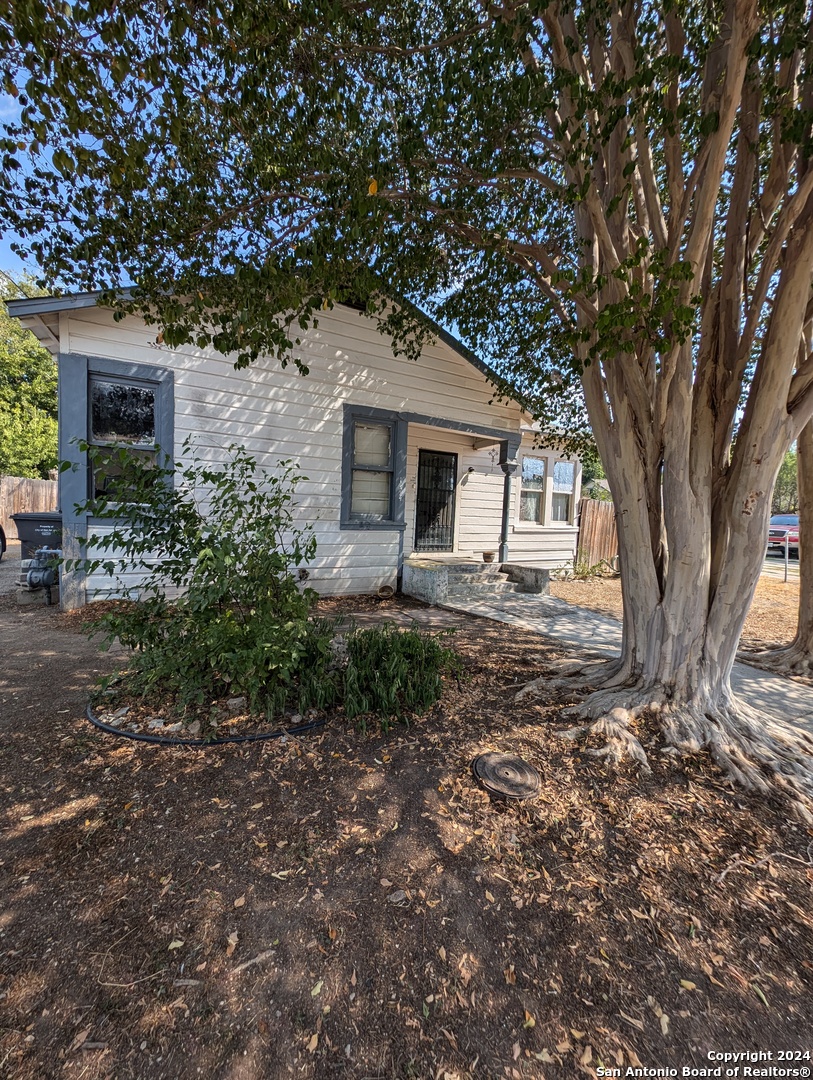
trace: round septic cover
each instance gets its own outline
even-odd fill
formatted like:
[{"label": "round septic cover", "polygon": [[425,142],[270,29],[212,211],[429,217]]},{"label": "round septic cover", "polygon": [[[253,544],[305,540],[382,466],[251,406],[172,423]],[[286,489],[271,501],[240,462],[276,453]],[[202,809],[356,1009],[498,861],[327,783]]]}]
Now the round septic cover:
[{"label": "round septic cover", "polygon": [[484,788],[492,794],[500,797],[512,799],[529,799],[539,792],[541,782],[539,774],[535,768],[527,762],[514,755],[495,752],[487,752],[476,757],[472,763],[472,770]]}]

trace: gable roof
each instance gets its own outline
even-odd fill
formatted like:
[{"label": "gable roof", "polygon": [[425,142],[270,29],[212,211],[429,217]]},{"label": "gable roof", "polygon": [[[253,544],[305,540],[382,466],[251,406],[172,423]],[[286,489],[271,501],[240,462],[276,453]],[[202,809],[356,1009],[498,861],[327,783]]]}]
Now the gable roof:
[{"label": "gable roof", "polygon": [[[58,317],[61,312],[96,307],[102,291],[10,300],[6,301],[9,314],[18,319],[52,352],[58,351]],[[471,350],[410,301],[399,298],[398,303],[408,305],[423,320],[429,325],[434,335],[475,368],[497,387],[505,389],[506,383],[495,371]],[[343,305],[363,313],[366,309],[361,305],[348,303]],[[121,296],[126,297],[132,290],[124,289]]]}]

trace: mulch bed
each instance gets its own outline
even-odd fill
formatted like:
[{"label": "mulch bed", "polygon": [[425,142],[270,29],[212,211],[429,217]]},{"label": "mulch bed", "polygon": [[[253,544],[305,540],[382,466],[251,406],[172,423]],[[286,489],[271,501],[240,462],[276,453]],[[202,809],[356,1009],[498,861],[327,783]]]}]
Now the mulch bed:
[{"label": "mulch bed", "polygon": [[[554,690],[537,702],[514,704],[514,692],[562,651],[544,638],[485,620],[467,619],[453,639],[468,673],[429,714],[389,733],[361,735],[337,714],[319,735],[240,747],[169,749],[124,742],[94,731],[82,717],[83,686],[60,665],[58,641],[79,648],[64,615],[7,611],[0,618],[11,642],[17,620],[35,652],[28,672],[21,651],[0,680],[0,718],[4,735],[0,795],[5,834],[0,871],[0,1074],[15,1080],[125,1078],[430,1078],[439,1079],[597,1076],[597,1067],[709,1067],[708,1051],[809,1050],[813,1033],[813,833],[788,819],[783,806],[733,789],[703,757],[681,765],[659,751],[659,737],[642,725],[654,775],[611,770],[557,735],[567,699]],[[489,799],[469,771],[475,753],[493,749],[522,755],[542,772],[542,794],[531,803],[507,804]],[[43,684],[48,692],[33,713],[28,698]]]}]

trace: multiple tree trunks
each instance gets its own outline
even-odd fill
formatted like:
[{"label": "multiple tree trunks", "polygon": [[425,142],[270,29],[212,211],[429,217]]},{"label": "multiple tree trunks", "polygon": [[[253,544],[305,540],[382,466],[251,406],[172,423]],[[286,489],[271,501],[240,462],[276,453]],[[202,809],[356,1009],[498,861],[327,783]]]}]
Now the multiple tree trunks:
[{"label": "multiple tree trunks", "polygon": [[[748,54],[759,22],[754,0],[731,0],[704,71],[704,109],[715,109],[715,127],[691,176],[684,175],[680,154],[665,154],[669,188],[675,194],[667,213],[645,172],[635,217],[663,239],[685,272],[670,319],[682,303],[699,305],[699,331],[693,336],[664,332],[670,347],[657,353],[644,334],[623,336],[623,304],[637,283],[654,298],[660,284],[652,268],[634,258],[638,234],[632,218],[613,210],[625,164],[623,142],[603,145],[603,172],[594,171],[595,210],[588,195],[576,216],[587,265],[600,277],[597,311],[618,313],[618,323],[601,322],[620,337],[616,353],[602,346],[597,317],[584,305],[579,324],[594,338],[582,351],[583,382],[589,415],[616,507],[624,613],[621,658],[593,677],[594,692],[578,709],[588,724],[570,734],[602,733],[613,755],[623,748],[645,765],[645,754],[629,725],[644,712],[657,717],[666,746],[682,753],[706,749],[733,779],[753,787],[783,787],[800,807],[813,795],[812,744],[802,736],[774,728],[732,697],[729,677],[764,556],[772,488],[785,453],[813,413],[811,359],[806,344],[813,263],[813,176],[806,162],[775,135],[769,177],[760,200],[761,222],[753,207],[761,92]],[[748,365],[755,364],[742,419],[737,415]],[[781,190],[789,192],[768,236],[764,211],[778,211]],[[725,173],[731,177],[727,205],[717,204]],[[614,56],[619,78],[628,77],[621,48]],[[780,66],[777,79],[790,88],[794,75]],[[615,26],[620,38],[625,34],[622,17]]]}]

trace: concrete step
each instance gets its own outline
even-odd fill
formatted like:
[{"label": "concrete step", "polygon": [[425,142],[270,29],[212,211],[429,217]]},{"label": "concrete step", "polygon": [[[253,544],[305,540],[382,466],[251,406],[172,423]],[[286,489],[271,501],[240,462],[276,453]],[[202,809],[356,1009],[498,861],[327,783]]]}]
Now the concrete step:
[{"label": "concrete step", "polygon": [[475,584],[479,583],[488,584],[486,583],[505,581],[508,579],[506,574],[497,569],[484,572],[458,571],[454,572],[449,571],[448,580],[450,585],[471,583]]},{"label": "concrete step", "polygon": [[475,583],[457,584],[450,583],[448,587],[447,596],[459,598],[464,597],[484,599],[493,595],[501,595],[507,593],[518,593],[522,588],[515,583],[505,580],[494,582],[490,581],[479,584]]},{"label": "concrete step", "polygon": [[470,574],[478,576],[487,576],[501,573],[501,564],[498,562],[491,563],[477,562],[473,562],[456,563],[448,565],[447,570],[449,577],[458,576],[462,574]]}]

